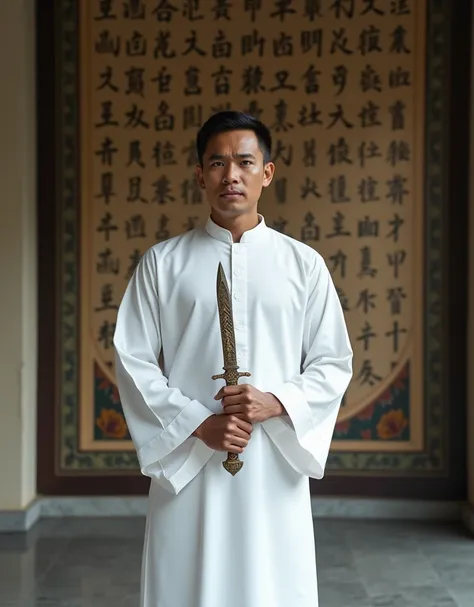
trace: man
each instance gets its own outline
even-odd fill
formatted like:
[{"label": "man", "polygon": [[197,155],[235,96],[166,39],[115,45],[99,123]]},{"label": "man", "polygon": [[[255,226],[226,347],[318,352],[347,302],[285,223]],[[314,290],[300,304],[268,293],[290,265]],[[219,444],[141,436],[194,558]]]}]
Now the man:
[{"label": "man", "polygon": [[[144,255],[127,288],[118,315],[115,336],[117,378],[122,404],[143,474],[152,478],[142,570],[142,607],[317,607],[316,564],[308,477],[322,478],[340,403],[352,375],[352,351],[338,297],[323,258],[310,247],[268,228],[256,209],[263,187],[270,186],[275,168],[271,160],[271,135],[265,126],[254,118],[237,112],[222,112],[211,117],[197,135],[198,158],[197,179],[212,209],[205,226],[151,247]],[[223,356],[216,293],[216,275],[221,263],[231,292],[237,359],[240,371],[252,373],[247,383],[225,387],[223,381],[211,379],[222,370]],[[234,477],[223,468],[226,452],[238,454],[244,465]]]}]

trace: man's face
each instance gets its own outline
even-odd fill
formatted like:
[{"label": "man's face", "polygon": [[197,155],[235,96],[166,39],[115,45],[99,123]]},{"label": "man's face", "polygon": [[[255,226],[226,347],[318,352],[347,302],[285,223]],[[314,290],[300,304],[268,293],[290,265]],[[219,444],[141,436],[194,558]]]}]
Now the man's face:
[{"label": "man's face", "polygon": [[205,189],[207,198],[212,210],[217,217],[228,218],[236,217],[255,212],[263,187],[267,187],[271,183],[274,171],[274,166],[272,162],[264,164],[263,154],[259,147],[258,140],[253,131],[236,130],[219,134],[210,139],[204,154],[202,167],[197,167],[197,178],[200,185]]}]

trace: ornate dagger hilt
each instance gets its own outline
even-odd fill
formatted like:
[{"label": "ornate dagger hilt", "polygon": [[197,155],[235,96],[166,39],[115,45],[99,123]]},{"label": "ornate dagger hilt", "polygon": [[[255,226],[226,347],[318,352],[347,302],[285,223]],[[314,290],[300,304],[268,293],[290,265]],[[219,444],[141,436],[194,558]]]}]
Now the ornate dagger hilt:
[{"label": "ornate dagger hilt", "polygon": [[[238,366],[233,366],[229,367],[224,367],[224,373],[222,374],[212,376],[212,380],[223,379],[226,381],[226,385],[229,386],[238,385],[238,381],[240,377],[249,377],[252,375],[247,372],[238,372]],[[224,469],[233,476],[242,468],[243,462],[239,459],[239,455],[235,453],[227,452],[227,460],[222,462]]]},{"label": "ornate dagger hilt", "polygon": [[226,381],[226,386],[238,385],[238,380],[242,377],[249,377],[252,375],[248,372],[238,372],[238,368],[226,369],[225,368],[225,372],[222,374],[212,376],[212,380],[223,379]]}]

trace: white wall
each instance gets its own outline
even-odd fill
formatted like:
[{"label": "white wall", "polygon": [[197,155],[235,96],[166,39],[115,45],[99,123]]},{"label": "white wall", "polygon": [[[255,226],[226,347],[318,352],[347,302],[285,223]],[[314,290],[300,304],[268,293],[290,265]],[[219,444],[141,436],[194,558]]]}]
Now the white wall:
[{"label": "white wall", "polygon": [[35,216],[36,212],[35,155],[35,61],[34,0],[0,1],[0,71],[2,82],[0,98],[0,316],[1,320],[0,343],[0,509],[20,509],[29,503],[36,493],[36,329],[37,325],[36,280],[36,233]]}]

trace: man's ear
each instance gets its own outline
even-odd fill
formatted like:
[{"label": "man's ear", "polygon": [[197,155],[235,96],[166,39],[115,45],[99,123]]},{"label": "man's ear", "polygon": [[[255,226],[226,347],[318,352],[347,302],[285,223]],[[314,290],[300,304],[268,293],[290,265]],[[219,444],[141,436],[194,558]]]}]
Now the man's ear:
[{"label": "man's ear", "polygon": [[264,172],[263,187],[267,187],[271,184],[274,174],[275,170],[275,166],[273,162],[268,162],[264,167]]},{"label": "man's ear", "polygon": [[197,182],[199,186],[203,189],[205,189],[202,166],[200,165],[196,165],[195,172]]}]

